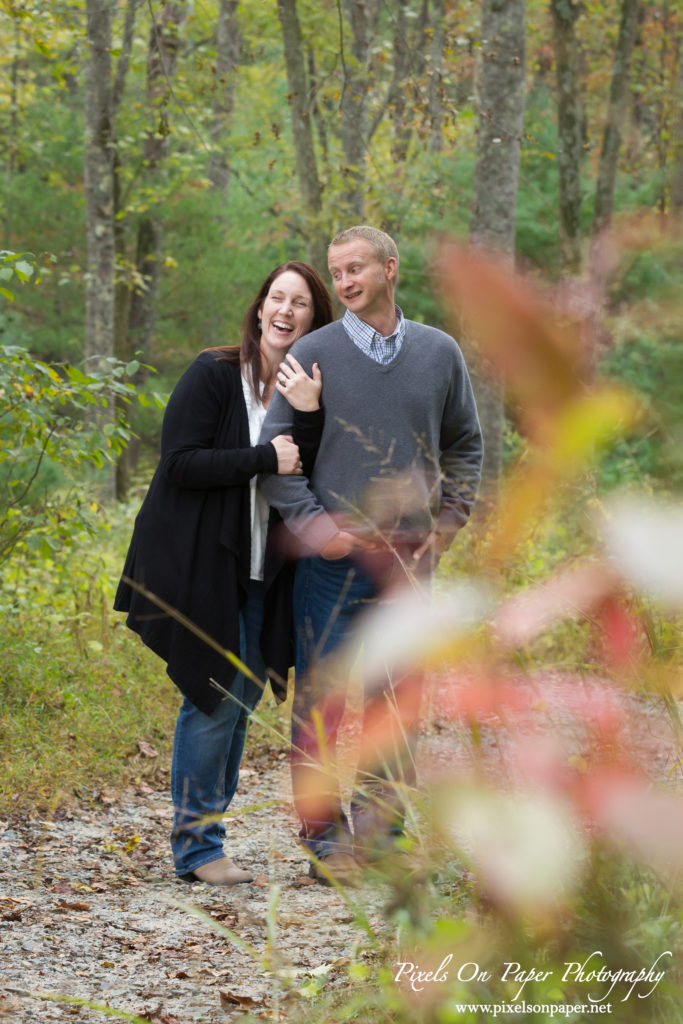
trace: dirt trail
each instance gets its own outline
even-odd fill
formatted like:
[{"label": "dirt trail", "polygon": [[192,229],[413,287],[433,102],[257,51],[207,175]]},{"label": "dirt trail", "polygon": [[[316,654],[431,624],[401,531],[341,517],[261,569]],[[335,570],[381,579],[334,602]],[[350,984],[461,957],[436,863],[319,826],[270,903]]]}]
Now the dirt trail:
[{"label": "dirt trail", "polygon": [[[240,816],[240,810],[273,799],[273,767],[268,765],[246,766],[231,812],[229,850],[236,861],[255,870],[255,883],[226,890],[180,883],[173,879],[167,840],[171,809],[166,793],[145,787],[104,797],[105,803],[60,814],[56,819],[0,822],[0,1019],[17,1024],[75,1019],[94,1022],[106,1019],[96,1009],[36,997],[40,991],[113,1007],[162,1024],[224,1022],[248,1007],[261,1012],[272,1006],[274,986],[254,957],[211,928],[211,921],[221,923],[262,954],[268,944],[268,906],[280,886],[276,941],[281,964],[301,985],[315,968],[337,973],[364,938],[339,893],[309,882],[307,860],[295,841],[295,823],[283,807],[266,807]],[[382,893],[364,888],[359,897],[379,929]],[[281,795],[285,794],[288,771],[281,764],[274,772]]]}]

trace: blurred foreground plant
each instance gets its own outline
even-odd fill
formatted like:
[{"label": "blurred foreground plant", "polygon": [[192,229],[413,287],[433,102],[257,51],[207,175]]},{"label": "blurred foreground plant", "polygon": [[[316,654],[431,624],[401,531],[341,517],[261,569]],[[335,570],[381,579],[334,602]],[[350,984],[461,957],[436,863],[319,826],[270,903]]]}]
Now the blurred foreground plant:
[{"label": "blurred foreground plant", "polygon": [[[373,871],[391,889],[386,914],[394,932],[349,971],[359,993],[325,1002],[324,1019],[441,1024],[482,1020],[588,1020],[602,1013],[617,1021],[657,1020],[672,1024],[682,1019],[681,958],[683,928],[683,798],[680,791],[680,699],[683,683],[680,643],[655,644],[656,623],[667,622],[665,634],[675,638],[683,606],[683,509],[646,493],[606,502],[592,477],[602,450],[640,428],[640,406],[632,392],[600,379],[592,367],[593,325],[559,310],[540,290],[481,253],[448,243],[440,253],[441,292],[460,322],[466,322],[493,371],[503,376],[528,450],[506,479],[495,515],[470,527],[476,573],[465,585],[441,575],[435,596],[409,586],[367,617],[359,645],[337,668],[342,678],[353,668],[371,679],[382,667],[398,680],[421,668],[429,674],[429,703],[440,731],[423,762],[419,793],[405,792],[410,837],[403,852]],[[519,585],[515,572],[530,537],[564,511],[569,485],[590,481],[581,553],[569,549],[556,569]],[[594,668],[590,676],[524,657],[529,648],[552,630],[577,620],[585,625]],[[394,706],[372,732],[378,757],[393,734]],[[322,1019],[312,1010],[296,1020]]]}]

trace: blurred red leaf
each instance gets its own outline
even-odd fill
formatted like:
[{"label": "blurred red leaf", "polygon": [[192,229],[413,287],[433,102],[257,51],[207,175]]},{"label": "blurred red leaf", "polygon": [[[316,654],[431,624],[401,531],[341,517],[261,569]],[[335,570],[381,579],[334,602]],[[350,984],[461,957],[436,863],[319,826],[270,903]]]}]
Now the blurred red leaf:
[{"label": "blurred red leaf", "polygon": [[605,564],[597,562],[583,562],[562,570],[548,580],[534,586],[504,602],[492,622],[494,634],[504,646],[515,647],[522,646],[560,620],[589,615],[604,605],[622,586],[620,579],[614,570]]},{"label": "blurred red leaf", "polygon": [[542,440],[547,421],[555,417],[559,409],[578,396],[589,373],[590,364],[577,324],[559,316],[558,311],[543,293],[492,255],[454,242],[445,242],[439,252],[438,277],[444,299],[456,316],[464,318],[466,332],[472,334],[474,343],[495,374],[504,379],[519,404],[525,428],[538,440]]}]

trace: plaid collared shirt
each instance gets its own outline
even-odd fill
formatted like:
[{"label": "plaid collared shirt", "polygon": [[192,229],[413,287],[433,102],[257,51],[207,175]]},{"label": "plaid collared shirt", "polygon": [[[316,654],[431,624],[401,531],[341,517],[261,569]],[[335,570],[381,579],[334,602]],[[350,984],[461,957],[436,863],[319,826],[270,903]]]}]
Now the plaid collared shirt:
[{"label": "plaid collared shirt", "polygon": [[342,319],[342,324],[347,334],[357,347],[379,364],[385,365],[391,362],[399,352],[405,336],[405,322],[403,314],[399,307],[395,306],[397,321],[396,330],[388,337],[383,337],[369,325],[348,309]]}]

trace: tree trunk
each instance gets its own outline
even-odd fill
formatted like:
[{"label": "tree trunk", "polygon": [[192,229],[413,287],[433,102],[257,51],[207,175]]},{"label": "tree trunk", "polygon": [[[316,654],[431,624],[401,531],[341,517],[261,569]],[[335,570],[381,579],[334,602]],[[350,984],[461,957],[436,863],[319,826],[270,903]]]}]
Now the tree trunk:
[{"label": "tree trunk", "polygon": [[124,94],[125,82],[130,63],[130,56],[132,49],[137,11],[144,0],[127,0],[126,12],[124,19],[124,25],[120,55],[117,62],[113,90],[113,100],[114,116],[118,111]]},{"label": "tree trunk", "polygon": [[364,167],[367,144],[367,117],[368,71],[370,52],[370,37],[369,14],[365,0],[343,0],[343,7],[346,19],[351,28],[351,42],[350,55],[346,51],[344,45],[344,26],[340,7],[340,50],[343,78],[341,92],[341,139],[345,162],[344,175],[346,182],[341,201],[354,221],[363,221],[365,200],[365,178]]},{"label": "tree trunk", "polygon": [[[114,233],[117,268],[114,296],[114,355],[122,361],[127,362],[132,358],[128,341],[128,327],[132,286],[126,255],[126,234],[124,221],[116,216],[114,223]],[[126,501],[129,492],[131,466],[135,444],[134,439],[123,450],[117,458],[115,477],[115,495],[118,501]],[[119,162],[118,155],[115,159],[114,174],[114,197],[115,211],[119,211],[121,207]],[[124,405],[121,399],[117,398],[117,411],[125,414],[127,419],[133,419],[130,407]]]},{"label": "tree trunk", "polygon": [[328,133],[324,115],[319,102],[318,96],[319,86],[314,47],[310,44],[307,49],[307,62],[310,87],[311,109],[313,119],[317,132],[318,141],[325,166],[329,167]]},{"label": "tree trunk", "polygon": [[85,122],[85,180],[88,277],[86,287],[86,355],[87,369],[97,371],[105,359],[113,354],[114,234],[114,202],[113,187],[114,144],[111,78],[111,3],[106,0],[87,0],[87,35],[89,50],[86,69]]},{"label": "tree trunk", "polygon": [[212,123],[210,127],[211,153],[208,175],[215,189],[221,193],[223,205],[227,202],[229,182],[229,168],[230,156],[227,138],[231,125],[234,107],[235,85],[235,69],[238,61],[240,39],[237,18],[237,0],[220,0],[216,39],[217,54],[216,67],[216,93]]},{"label": "tree trunk", "polygon": [[379,106],[368,129],[367,136],[369,142],[389,111],[391,117],[393,139],[391,148],[393,161],[399,165],[405,160],[412,133],[412,125],[406,122],[407,98],[406,90],[411,71],[422,72],[427,64],[424,53],[427,47],[429,8],[428,1],[424,0],[420,17],[413,33],[409,32],[408,25],[411,6],[408,0],[398,0],[395,6],[394,17],[393,52],[394,56],[392,77],[384,103]]},{"label": "tree trunk", "polygon": [[[157,203],[138,223],[133,274],[130,269],[125,249],[125,233],[122,221],[116,221],[116,237],[120,266],[116,295],[116,354],[121,360],[130,361],[138,352],[146,363],[149,357],[156,321],[156,309],[161,270],[163,227],[160,207]],[[170,99],[180,43],[180,32],[186,13],[186,1],[172,2],[167,1],[158,13],[154,13],[149,39],[147,61],[147,98],[154,121],[154,127],[148,131],[144,146],[146,184],[151,193],[161,190],[153,185],[167,154],[169,129],[167,108]],[[130,446],[122,452],[117,464],[116,481],[116,496],[120,501],[127,499],[133,450]],[[124,45],[117,70],[117,86],[122,65],[124,76],[128,58],[125,43],[129,36],[124,28]],[[132,40],[133,25],[128,25],[129,16],[133,18],[137,0],[130,0],[125,20]],[[116,190],[117,210],[120,205],[117,173]],[[121,79],[116,98],[122,95],[123,83]],[[137,378],[138,385],[143,379],[142,371]]]},{"label": "tree trunk", "polygon": [[410,142],[411,132],[410,125],[406,123],[407,100],[406,85],[410,71],[411,51],[408,40],[406,11],[409,5],[405,0],[397,0],[395,7],[395,23],[393,49],[394,53],[394,72],[391,98],[393,137],[391,151],[394,163],[401,165],[405,160]]},{"label": "tree trunk", "polygon": [[[525,98],[524,81],[525,47],[525,0],[483,0],[481,64],[479,90],[479,126],[470,229],[471,244],[493,250],[512,263],[514,258],[516,208]],[[494,501],[501,477],[504,421],[504,390],[502,385],[493,381],[477,354],[476,344],[464,344],[471,370],[484,437],[485,452],[482,482],[483,500]]]},{"label": "tree trunk", "polygon": [[[132,284],[129,264],[126,251],[126,231],[124,219],[119,216],[121,209],[121,194],[120,167],[117,150],[114,159],[114,234],[116,261],[116,271],[114,297],[114,353],[117,358],[126,362],[130,360],[131,356],[128,340],[128,324]],[[121,50],[116,66],[113,90],[113,115],[115,120],[123,99],[133,43],[137,13],[144,0],[128,0],[125,14]],[[117,499],[122,501],[126,499],[129,487],[130,465],[134,443],[130,443],[117,458],[116,468],[115,491]],[[116,407],[118,412],[128,417],[132,414],[130,408],[117,398]]]},{"label": "tree trunk", "polygon": [[[180,44],[180,31],[186,15],[186,0],[167,0],[155,18],[150,32],[147,63],[147,98],[156,125],[148,133],[145,141],[144,154],[148,184],[152,188],[168,151],[169,122],[168,107]],[[155,325],[156,301],[161,273],[161,252],[163,229],[160,204],[155,204],[139,223],[137,239],[136,265],[139,277],[145,283],[134,290],[131,300],[129,327],[129,344],[132,352],[141,351],[146,359],[150,350]]]},{"label": "tree trunk", "polygon": [[442,85],[443,71],[443,57],[445,41],[445,0],[433,0],[431,16],[431,36],[429,44],[429,63],[428,72],[429,76],[427,109],[430,128],[429,147],[432,151],[441,151],[443,143],[442,129],[443,111]]},{"label": "tree trunk", "polygon": [[307,85],[305,63],[306,58],[296,0],[278,0],[278,12],[282,30],[287,78],[290,95],[289,99],[296,158],[297,171],[304,209],[305,228],[309,261],[322,273],[327,274],[327,241],[323,234],[322,219],[322,195],[317,167],[317,160],[314,144],[309,91]]},{"label": "tree trunk", "polygon": [[[10,178],[18,171],[24,172],[25,168],[24,160],[20,160],[19,142],[20,138],[20,128],[19,117],[22,55],[21,50],[22,20],[15,11],[13,18],[13,38],[11,68],[9,78],[9,94],[10,128],[7,141],[8,145],[8,167]],[[11,203],[3,203],[5,246],[11,248],[13,244],[14,213]]]},{"label": "tree trunk", "polygon": [[[673,128],[672,153],[672,171],[671,176],[669,204],[670,213],[677,218],[683,218],[683,33],[678,38],[678,71],[676,91],[676,114]],[[678,224],[679,231],[683,228],[683,224]]]},{"label": "tree trunk", "polygon": [[564,266],[572,273],[579,273],[581,262],[581,229],[580,222],[581,206],[580,169],[582,150],[580,95],[578,69],[578,53],[574,27],[580,12],[579,4],[574,0],[551,0],[551,8],[556,69],[558,132],[559,220]]},{"label": "tree trunk", "polygon": [[607,116],[605,125],[598,173],[592,231],[595,236],[610,225],[613,209],[613,201],[618,158],[621,141],[621,126],[624,120],[628,95],[629,70],[638,27],[639,0],[622,0],[620,26],[614,59]]},{"label": "tree trunk", "polygon": [[384,102],[377,110],[368,131],[368,143],[387,114],[391,117],[392,139],[391,144],[392,176],[385,186],[385,211],[381,221],[381,228],[391,235],[399,235],[401,228],[400,203],[407,156],[413,129],[408,116],[408,97],[407,93],[411,71],[425,66],[426,62],[421,52],[425,47],[428,1],[424,0],[416,33],[419,43],[413,46],[408,28],[410,4],[407,0],[398,0],[393,9],[394,26],[393,41],[393,74]]},{"label": "tree trunk", "polygon": [[[114,283],[115,261],[114,228],[114,142],[111,70],[111,0],[86,0],[86,28],[88,47],[85,88],[85,155],[84,166],[86,209],[87,269],[85,312],[85,365],[88,372],[99,372],[114,353]],[[111,407],[98,408],[94,415],[99,426],[104,427],[114,419]],[[104,488],[106,497],[113,495],[113,471]]]}]

